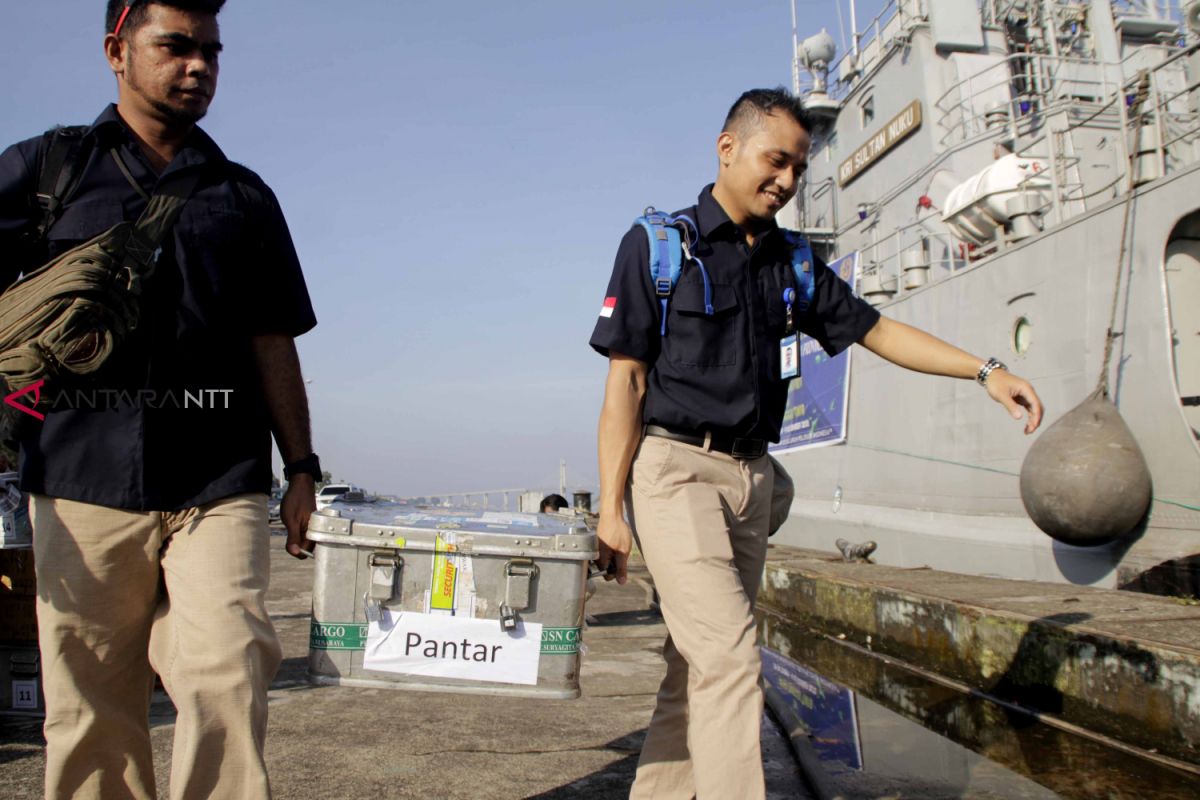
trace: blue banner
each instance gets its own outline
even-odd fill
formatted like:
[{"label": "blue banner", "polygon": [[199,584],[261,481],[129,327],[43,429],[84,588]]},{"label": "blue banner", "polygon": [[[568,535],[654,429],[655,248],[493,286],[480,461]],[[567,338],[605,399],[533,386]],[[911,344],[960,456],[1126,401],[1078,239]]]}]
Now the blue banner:
[{"label": "blue banner", "polygon": [[853,769],[862,770],[863,759],[854,692],[765,647],[760,647],[763,676],[771,709],[789,731],[797,730],[807,731],[821,760],[838,761]]},{"label": "blue banner", "polygon": [[[800,334],[800,376],[793,380],[789,388],[788,401],[784,416],[780,442],[769,449],[776,453],[845,442],[846,430],[851,348],[833,357],[827,355],[816,340]],[[853,291],[856,287],[858,253],[854,252],[828,265]]]}]

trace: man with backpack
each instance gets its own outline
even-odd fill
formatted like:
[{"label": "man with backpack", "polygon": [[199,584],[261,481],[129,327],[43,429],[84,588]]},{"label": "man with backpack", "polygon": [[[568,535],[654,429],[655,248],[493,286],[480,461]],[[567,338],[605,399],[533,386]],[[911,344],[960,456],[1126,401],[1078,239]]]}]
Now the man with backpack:
[{"label": "man with backpack", "polygon": [[[15,375],[5,359],[17,350],[48,377],[9,395],[21,408],[21,484],[31,499],[38,592],[37,608],[46,712],[46,797],[155,797],[156,791],[147,719],[155,671],[177,707],[171,778],[171,797],[263,798],[270,794],[264,759],[268,688],[282,654],[264,602],[269,576],[268,496],[272,431],[284,457],[289,489],[281,504],[289,554],[302,558],[311,547],[304,535],[321,467],[311,449],[308,410],[294,340],[316,322],[285,219],[272,192],[253,172],[228,160],[198,125],[216,90],[220,46],[217,16],[225,0],[108,0],[104,52],[117,80],[118,98],[89,128],[57,130],[11,146],[0,157],[0,285],[19,295],[55,270],[80,269],[70,258],[83,244],[117,265],[104,295],[91,293],[85,315],[70,306],[53,320],[71,347],[39,362],[48,345],[4,347],[0,369],[11,386]],[[72,365],[90,368],[86,380],[66,380]]]},{"label": "man with backpack", "polygon": [[775,478],[766,445],[779,439],[790,377],[797,375],[797,332],[812,336],[831,356],[857,342],[889,361],[922,372],[977,380],[1018,420],[1026,409],[1028,434],[1039,426],[1042,410],[1033,388],[994,359],[982,360],[909,326],[884,318],[814,256],[802,237],[778,228],[774,217],[794,195],[807,164],[811,127],[799,101],[782,89],[746,91],[731,108],[717,141],[718,177],[689,209],[669,215],[649,210],[623,238],[590,345],[610,360],[598,437],[600,477],[600,566],[623,583],[634,533],[659,594],[668,635],[663,651],[667,666],[630,795],[636,798],[761,798],[765,795],[759,738],[763,701],[752,611],[765,560]]}]

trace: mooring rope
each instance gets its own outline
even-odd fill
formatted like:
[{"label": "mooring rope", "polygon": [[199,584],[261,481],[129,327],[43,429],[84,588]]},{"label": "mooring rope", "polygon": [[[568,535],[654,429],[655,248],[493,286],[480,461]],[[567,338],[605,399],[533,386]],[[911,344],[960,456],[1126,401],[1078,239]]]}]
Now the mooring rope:
[{"label": "mooring rope", "polygon": [[[847,441],[846,446],[850,448],[856,448],[879,452],[936,463],[999,474],[1011,477],[1019,477],[1021,473],[1008,470],[934,456],[916,453],[875,445],[856,443]],[[1187,510],[1200,512],[1200,506],[1154,496],[1153,501],[1182,508]]]},{"label": "mooring rope", "polygon": [[[1107,329],[1104,354],[1100,377],[1094,394],[1101,394],[1105,397],[1109,396],[1109,376],[1113,345],[1117,335],[1114,331],[1118,311],[1122,276],[1125,270],[1125,259],[1132,208],[1136,194],[1134,190],[1134,170],[1137,163],[1137,153],[1135,149],[1132,162],[1127,165],[1127,192],[1124,205],[1124,212],[1114,289],[1110,315],[1110,321]],[[1149,94],[1150,72],[1144,68],[1139,71],[1139,79],[1134,99],[1130,107],[1135,133],[1135,148],[1139,138],[1144,113],[1142,108]],[[1121,136],[1126,136],[1128,131],[1123,131]],[[1129,263],[1132,270],[1132,256]]]}]

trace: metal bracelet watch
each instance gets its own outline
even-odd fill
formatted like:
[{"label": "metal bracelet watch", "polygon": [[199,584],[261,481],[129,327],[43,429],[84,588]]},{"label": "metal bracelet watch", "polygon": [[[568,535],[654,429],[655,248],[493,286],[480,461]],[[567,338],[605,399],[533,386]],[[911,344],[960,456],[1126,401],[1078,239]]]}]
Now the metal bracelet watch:
[{"label": "metal bracelet watch", "polygon": [[320,481],[323,477],[318,456],[314,452],[284,466],[284,480],[291,480],[294,475],[303,474],[311,475],[316,481]]},{"label": "metal bracelet watch", "polygon": [[981,386],[986,386],[987,380],[992,371],[997,369],[1008,370],[1007,366],[994,357],[990,357],[979,369],[975,379]]}]

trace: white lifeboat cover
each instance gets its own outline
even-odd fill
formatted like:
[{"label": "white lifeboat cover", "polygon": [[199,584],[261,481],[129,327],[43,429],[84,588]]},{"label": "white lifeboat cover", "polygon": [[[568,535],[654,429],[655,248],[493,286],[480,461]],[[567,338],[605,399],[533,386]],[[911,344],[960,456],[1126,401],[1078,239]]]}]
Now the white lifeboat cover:
[{"label": "white lifeboat cover", "polygon": [[1044,159],[1007,154],[949,191],[942,214],[942,220],[956,237],[974,244],[982,244],[992,239],[997,231],[1008,222],[1007,201],[1023,192],[1036,194],[1039,206],[1047,201],[1051,183],[1047,174],[1048,162]]}]

